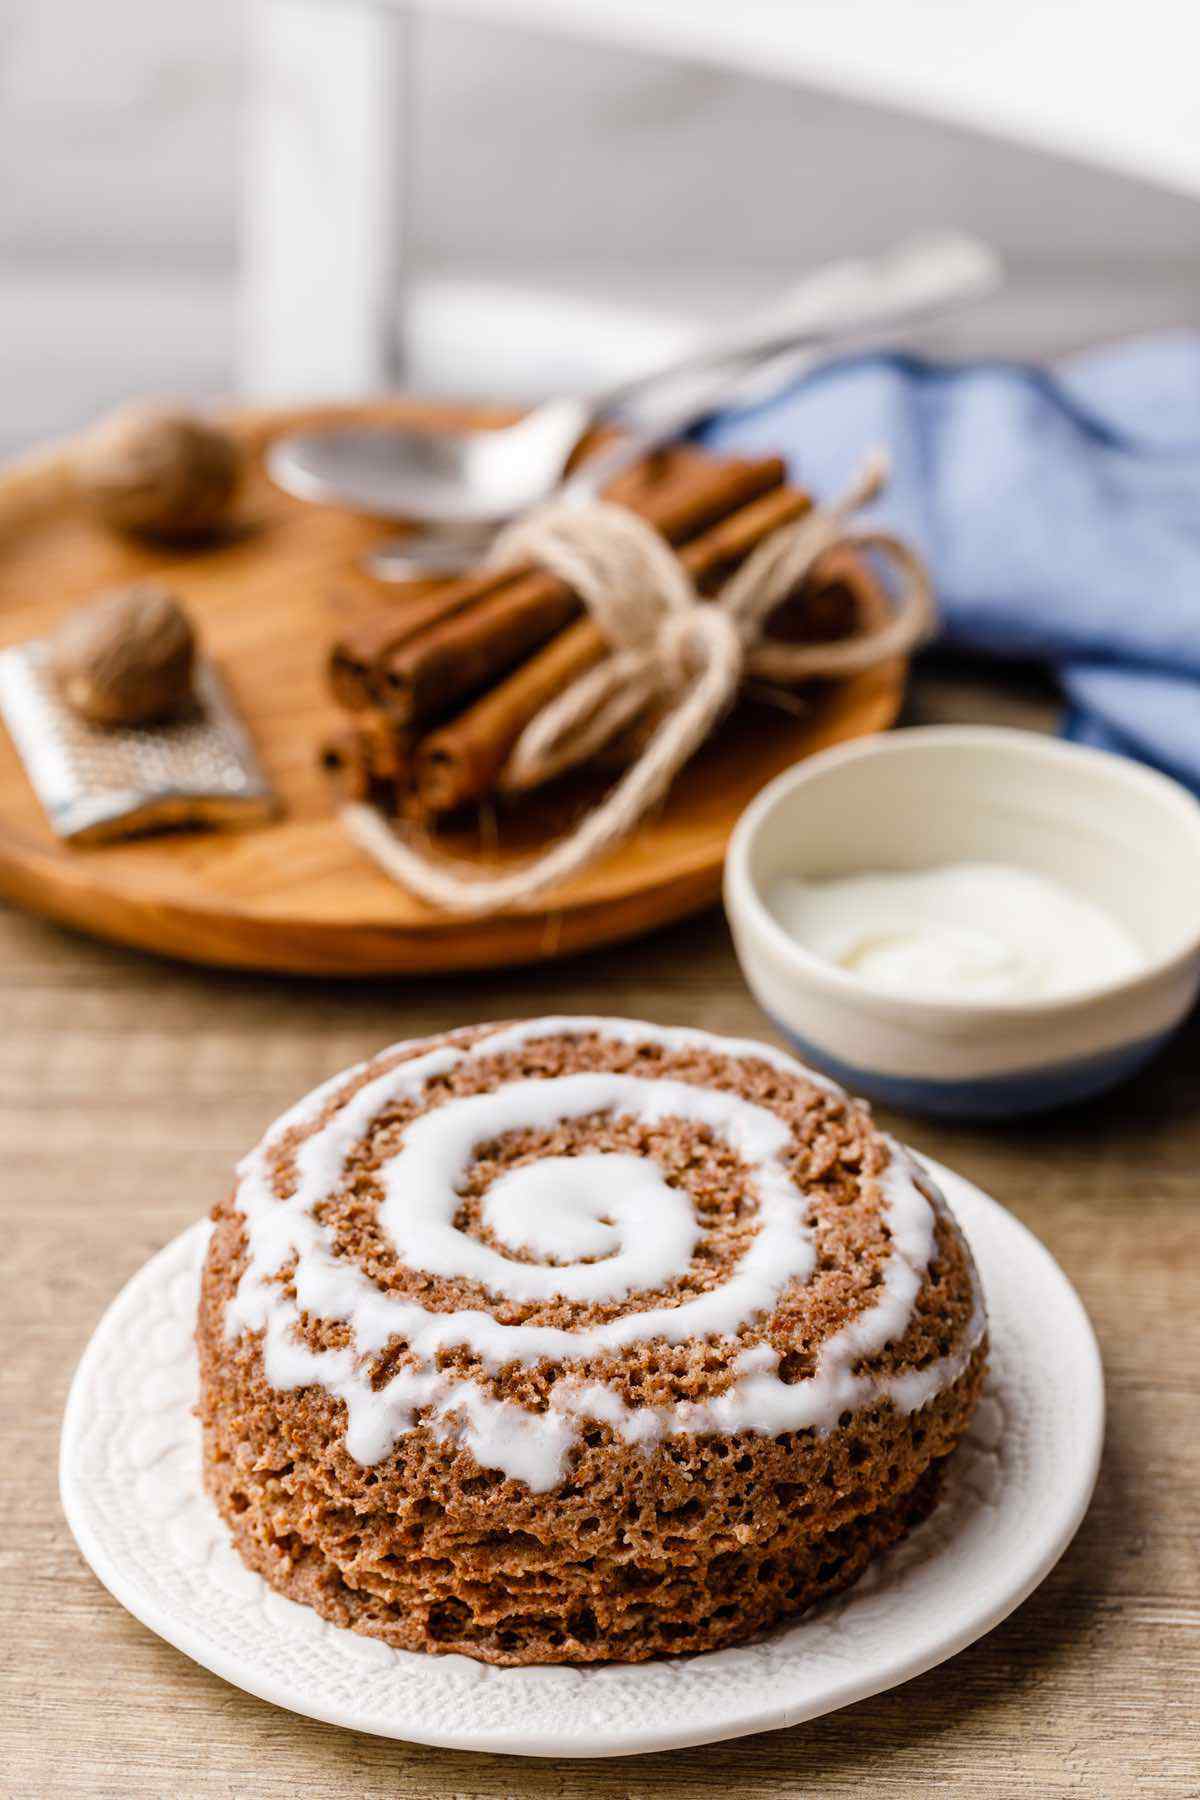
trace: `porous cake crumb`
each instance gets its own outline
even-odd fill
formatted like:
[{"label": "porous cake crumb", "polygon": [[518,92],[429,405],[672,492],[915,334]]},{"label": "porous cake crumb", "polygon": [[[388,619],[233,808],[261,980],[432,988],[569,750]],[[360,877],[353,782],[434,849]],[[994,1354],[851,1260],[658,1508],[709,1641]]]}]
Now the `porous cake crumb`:
[{"label": "porous cake crumb", "polygon": [[874,1126],[868,1110],[777,1050],[626,1021],[581,1019],[482,1027],[396,1048],[327,1085],[283,1120],[242,1167],[235,1192],[216,1208],[198,1318],[205,1480],[244,1561],[278,1590],[332,1621],[409,1651],[456,1652],[498,1664],[629,1661],[738,1643],[848,1585],[934,1506],[942,1471],[978,1400],[987,1350],[982,1300],[968,1249],[934,1184]]}]

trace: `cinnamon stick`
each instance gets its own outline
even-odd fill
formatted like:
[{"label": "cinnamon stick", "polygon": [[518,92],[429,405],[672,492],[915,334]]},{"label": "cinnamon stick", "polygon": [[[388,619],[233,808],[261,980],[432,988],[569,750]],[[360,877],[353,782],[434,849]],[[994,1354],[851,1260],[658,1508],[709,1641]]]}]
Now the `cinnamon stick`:
[{"label": "cinnamon stick", "polygon": [[[587,617],[570,624],[455,719],[428,735],[417,747],[415,762],[416,797],[425,813],[449,812],[492,790],[503,765],[524,728],[548,702],[605,656],[607,645],[597,626]],[[684,546],[680,559],[698,585],[725,573],[775,530],[803,515],[812,505],[807,495],[792,489],[779,489],[751,502]]]},{"label": "cinnamon stick", "polygon": [[340,799],[348,802],[366,800],[372,792],[368,760],[361,732],[352,727],[332,735],[321,744],[318,754],[318,766],[329,781]]},{"label": "cinnamon stick", "polygon": [[332,645],[328,654],[327,677],[333,696],[346,710],[357,711],[370,707],[374,701],[373,675],[377,666],[390,651],[490,593],[511,585],[523,571],[511,569],[483,569],[460,579],[443,580],[435,585],[414,582],[412,597],[394,596],[391,604],[348,627]]},{"label": "cinnamon stick", "polygon": [[[328,651],[327,679],[334,697],[345,709],[355,711],[371,707],[377,699],[376,671],[390,653],[423,632],[534,572],[531,564],[501,568],[482,568],[456,579],[400,583],[389,591],[386,603],[344,630]],[[657,453],[615,478],[606,491],[608,498],[636,508],[663,479],[680,452],[670,450]],[[612,433],[594,434],[587,450],[605,446]]]},{"label": "cinnamon stick", "polygon": [[424,812],[446,813],[488,792],[522,730],[544,705],[601,659],[605,652],[605,640],[589,618],[574,620],[518,668],[447,725],[429,734],[417,748],[415,770],[417,797]]},{"label": "cinnamon stick", "polygon": [[321,746],[318,759],[320,768],[344,800],[363,799],[369,795],[394,802],[398,789],[407,782],[411,773],[412,739],[382,714],[371,714],[327,739]]},{"label": "cinnamon stick", "polygon": [[[581,603],[566,585],[539,569],[389,652],[375,675],[378,699],[398,722],[418,726],[451,709],[455,703],[499,678],[579,614]],[[625,502],[678,544],[725,514],[783,483],[784,467],[778,458],[755,461],[716,461],[695,451],[680,450],[676,469],[641,497]]]},{"label": "cinnamon stick", "polygon": [[414,744],[412,734],[399,727],[383,712],[372,712],[366,716],[361,728],[372,775],[376,780],[398,784],[407,781],[411,773]]}]

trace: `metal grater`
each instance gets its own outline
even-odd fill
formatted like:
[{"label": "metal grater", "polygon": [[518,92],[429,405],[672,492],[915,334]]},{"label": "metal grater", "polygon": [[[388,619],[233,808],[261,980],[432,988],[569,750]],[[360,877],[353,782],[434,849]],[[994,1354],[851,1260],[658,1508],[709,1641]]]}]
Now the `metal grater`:
[{"label": "metal grater", "polygon": [[49,643],[35,640],[0,652],[0,709],[36,793],[57,835],[83,845],[179,825],[242,827],[261,822],[278,812],[278,802],[262,771],[247,732],[212,661],[197,661],[191,712],[175,721],[143,727],[99,727],[82,720],[63,702],[51,669]]}]

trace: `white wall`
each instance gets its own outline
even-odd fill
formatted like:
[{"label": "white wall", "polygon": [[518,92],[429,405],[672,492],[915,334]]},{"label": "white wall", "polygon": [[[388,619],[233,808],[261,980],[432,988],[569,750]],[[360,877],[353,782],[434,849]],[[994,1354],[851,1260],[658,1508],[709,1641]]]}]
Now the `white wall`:
[{"label": "white wall", "polygon": [[6,269],[15,261],[229,264],[233,248],[242,4],[234,0],[0,0],[0,250]]},{"label": "white wall", "polygon": [[[980,230],[1012,255],[1019,279],[1007,297],[951,334],[956,347],[1048,351],[1120,330],[1200,319],[1200,206],[1112,177],[904,117],[697,68],[446,19],[421,22],[415,252],[427,268],[527,277],[707,312],[825,254],[882,244],[920,225],[953,222]],[[0,376],[6,437],[64,426],[133,385],[207,387],[227,381],[231,356],[243,0],[0,0]]]}]

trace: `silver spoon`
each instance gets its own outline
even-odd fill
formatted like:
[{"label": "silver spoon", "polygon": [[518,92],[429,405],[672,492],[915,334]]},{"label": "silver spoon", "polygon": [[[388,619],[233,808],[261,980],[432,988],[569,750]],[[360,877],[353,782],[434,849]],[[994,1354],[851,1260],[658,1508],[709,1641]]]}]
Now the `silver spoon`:
[{"label": "silver spoon", "polygon": [[[643,415],[644,422],[628,425],[615,443],[589,457],[583,466],[551,491],[556,502],[581,505],[599,496],[619,474],[680,436],[719,408],[735,404],[748,378],[745,364],[719,369],[687,385],[684,392],[663,402]],[[453,576],[478,565],[489,553],[497,533],[508,519],[487,520],[480,526],[441,530],[434,526],[390,542],[369,553],[363,561],[371,573],[384,580],[403,581],[435,573]],[[765,365],[761,361],[750,366],[754,375]]]},{"label": "silver spoon", "polygon": [[[346,427],[298,433],[277,440],[268,453],[267,468],[274,481],[299,498],[388,518],[419,520],[424,527],[369,559],[374,572],[390,579],[457,572],[476,560],[501,524],[557,491],[581,499],[593,497],[622,468],[732,400],[747,371],[797,348],[844,343],[980,294],[996,285],[999,264],[986,246],[955,233],[904,245],[883,258],[839,263],[801,281],[766,313],[708,338],[673,364],[593,396],[550,400],[511,426],[464,432],[441,432],[400,427]],[[571,453],[589,426],[618,410],[630,433],[613,450],[594,457],[564,485],[563,472]]]}]

